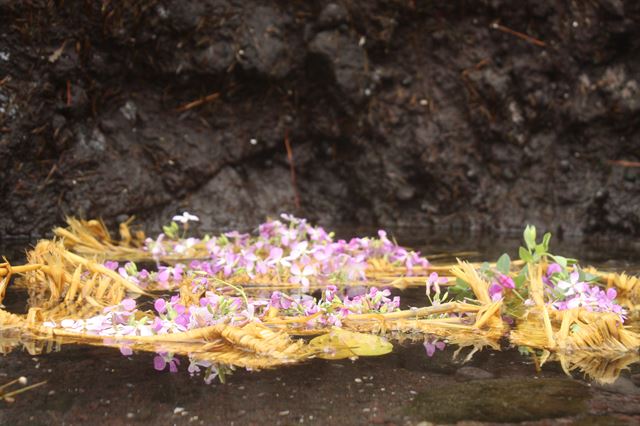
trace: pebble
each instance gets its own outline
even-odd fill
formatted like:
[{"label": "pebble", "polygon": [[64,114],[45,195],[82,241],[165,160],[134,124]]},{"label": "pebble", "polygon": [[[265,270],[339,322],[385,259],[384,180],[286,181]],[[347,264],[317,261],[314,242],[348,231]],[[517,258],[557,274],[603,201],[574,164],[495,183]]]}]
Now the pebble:
[{"label": "pebble", "polygon": [[289,414],[291,412],[288,410],[283,410],[285,411],[280,411],[278,414],[281,416],[285,416]]},{"label": "pebble", "polygon": [[466,366],[461,368],[456,371],[455,375],[457,379],[462,381],[473,380],[484,380],[496,378],[494,374],[485,370],[476,367]]},{"label": "pebble", "polygon": [[633,380],[625,377],[618,377],[614,383],[608,384],[595,384],[595,387],[607,391],[627,395],[640,395],[640,388],[634,384]]}]

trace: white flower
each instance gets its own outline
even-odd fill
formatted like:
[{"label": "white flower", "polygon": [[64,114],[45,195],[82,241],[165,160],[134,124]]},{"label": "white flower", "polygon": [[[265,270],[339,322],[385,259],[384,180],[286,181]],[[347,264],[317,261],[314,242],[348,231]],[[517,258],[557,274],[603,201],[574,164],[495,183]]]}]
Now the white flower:
[{"label": "white flower", "polygon": [[191,221],[195,222],[199,221],[199,217],[196,216],[189,213],[185,211],[182,215],[177,215],[172,218],[173,221],[178,222],[185,224]]}]

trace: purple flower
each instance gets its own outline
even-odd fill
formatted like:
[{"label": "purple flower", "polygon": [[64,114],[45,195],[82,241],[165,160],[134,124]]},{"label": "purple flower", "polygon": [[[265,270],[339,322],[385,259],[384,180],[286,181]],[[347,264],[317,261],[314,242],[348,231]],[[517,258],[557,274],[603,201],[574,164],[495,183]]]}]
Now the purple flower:
[{"label": "purple flower", "polygon": [[432,357],[435,353],[437,349],[441,351],[445,349],[446,345],[445,343],[436,339],[428,339],[424,341],[424,346],[428,357]]},{"label": "purple flower", "polygon": [[115,271],[118,269],[119,265],[120,264],[116,261],[106,261],[105,263],[104,261],[104,266],[109,269],[113,271]]},{"label": "purple flower", "polygon": [[174,319],[174,323],[184,329],[187,329],[188,326],[190,321],[190,317],[187,313],[183,313],[179,315]]},{"label": "purple flower", "polygon": [[171,275],[170,268],[162,266],[158,268],[157,279],[157,281],[164,284],[168,283],[169,279]]},{"label": "purple flower", "polygon": [[508,289],[515,289],[515,284],[512,278],[507,275],[503,274],[499,274],[498,281],[503,288]]},{"label": "purple flower", "polygon": [[500,274],[497,279],[497,281],[492,282],[488,290],[492,301],[496,301],[502,299],[504,290],[511,290],[515,289],[515,284],[512,278],[504,274]]},{"label": "purple flower", "polygon": [[166,305],[167,305],[164,299],[157,299],[154,303],[154,307],[158,313],[162,314],[163,313],[166,311]]},{"label": "purple flower", "polygon": [[288,309],[292,306],[293,302],[290,298],[286,296],[283,293],[276,291],[272,293],[270,300],[270,306],[279,309]]},{"label": "purple flower", "polygon": [[490,286],[488,290],[490,296],[492,301],[497,301],[501,299],[502,297],[503,287],[497,283],[493,282]]},{"label": "purple flower", "polygon": [[157,334],[162,334],[161,331],[165,329],[165,325],[163,320],[157,317],[155,317],[152,326],[152,330]]},{"label": "purple flower", "polygon": [[124,299],[120,302],[120,306],[125,310],[130,312],[136,309],[136,301],[130,298],[126,298],[128,299]]},{"label": "purple flower", "polygon": [[440,290],[439,285],[448,283],[448,279],[445,277],[439,277],[438,273],[434,272],[432,272],[427,279],[426,288],[427,293],[431,293],[431,289],[433,286],[434,291],[439,292]]},{"label": "purple flower", "polygon": [[325,291],[325,300],[329,302],[333,301],[335,294],[337,291],[337,287],[334,285],[328,285]]},{"label": "purple flower", "polygon": [[561,273],[563,269],[562,269],[561,265],[560,265],[556,263],[553,263],[549,265],[548,266],[544,277],[542,278],[544,283],[549,286],[553,285],[551,279],[554,274]]},{"label": "purple flower", "polygon": [[170,373],[174,373],[178,371],[177,367],[180,363],[178,359],[174,358],[174,356],[166,353],[167,352],[161,352],[156,356],[154,358],[154,368],[159,371],[164,371],[168,363]]}]

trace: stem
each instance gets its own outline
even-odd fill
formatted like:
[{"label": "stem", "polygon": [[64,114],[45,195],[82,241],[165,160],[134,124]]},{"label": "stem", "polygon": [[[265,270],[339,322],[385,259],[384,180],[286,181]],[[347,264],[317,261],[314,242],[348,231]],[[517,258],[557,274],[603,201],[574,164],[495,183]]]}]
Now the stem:
[{"label": "stem", "polygon": [[0,398],[6,399],[32,389],[38,387],[47,383],[47,381],[46,380],[41,382],[30,385],[14,391],[3,394],[0,395]]}]

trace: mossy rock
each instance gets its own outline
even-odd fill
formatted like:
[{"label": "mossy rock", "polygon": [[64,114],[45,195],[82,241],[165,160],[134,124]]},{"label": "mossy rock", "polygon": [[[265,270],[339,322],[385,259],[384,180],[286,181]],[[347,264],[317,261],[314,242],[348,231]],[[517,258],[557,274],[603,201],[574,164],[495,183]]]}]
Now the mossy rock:
[{"label": "mossy rock", "polygon": [[547,379],[507,378],[509,379],[477,380],[429,390],[418,394],[409,409],[411,415],[419,419],[440,423],[452,423],[464,420],[503,422],[517,422],[578,415],[586,412],[586,400],[590,397],[589,387],[569,379]]}]

